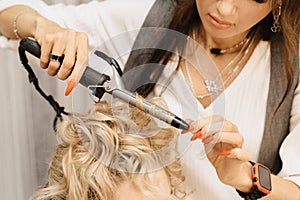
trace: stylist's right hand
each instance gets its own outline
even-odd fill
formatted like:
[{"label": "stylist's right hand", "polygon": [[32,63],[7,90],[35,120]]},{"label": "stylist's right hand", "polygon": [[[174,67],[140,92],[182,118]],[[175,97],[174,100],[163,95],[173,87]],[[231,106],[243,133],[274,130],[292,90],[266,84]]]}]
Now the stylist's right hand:
[{"label": "stylist's right hand", "polygon": [[[68,95],[77,84],[79,81],[87,65],[88,55],[88,38],[87,34],[69,29],[63,28],[57,24],[42,17],[37,20],[37,24],[36,29],[34,36],[37,41],[41,47],[41,51],[40,64],[42,68],[47,69],[48,74],[51,76],[57,75],[58,78],[62,80],[68,79],[68,85],[66,90],[65,95]],[[61,63],[59,60],[63,54],[64,58]]]}]

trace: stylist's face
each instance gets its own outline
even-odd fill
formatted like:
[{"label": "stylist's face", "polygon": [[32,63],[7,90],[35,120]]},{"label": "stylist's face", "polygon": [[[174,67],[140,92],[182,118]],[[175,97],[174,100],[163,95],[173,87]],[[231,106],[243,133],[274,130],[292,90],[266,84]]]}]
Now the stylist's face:
[{"label": "stylist's face", "polygon": [[270,12],[272,8],[270,0],[264,3],[258,3],[254,0],[196,0],[197,8],[205,30],[207,34],[214,38],[225,38],[234,37],[240,35],[244,35],[249,29],[260,21]]}]

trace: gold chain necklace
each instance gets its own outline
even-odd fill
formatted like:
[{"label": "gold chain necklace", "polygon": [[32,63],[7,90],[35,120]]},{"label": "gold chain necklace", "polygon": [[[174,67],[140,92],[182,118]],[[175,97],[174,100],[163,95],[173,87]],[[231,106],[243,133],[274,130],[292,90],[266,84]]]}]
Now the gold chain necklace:
[{"label": "gold chain necklace", "polygon": [[[230,72],[226,79],[222,82],[223,87],[230,79],[240,67],[242,62],[245,60],[254,41],[253,37],[248,37],[243,46],[237,55],[230,61],[227,64],[217,76],[214,80],[207,80],[209,79],[204,80],[204,83],[208,92],[207,94],[201,95],[196,96],[196,98],[202,99],[206,97],[208,97],[224,90],[222,86],[221,87],[217,85],[216,81],[223,77],[222,76],[223,72],[230,67],[233,63],[237,62],[237,61],[240,56],[240,59],[236,65]],[[185,65],[185,69],[189,83],[194,94],[195,94],[195,91],[193,82],[190,71],[186,63]],[[243,51],[243,55],[241,57],[241,55]],[[250,44],[247,46],[248,42]]]}]

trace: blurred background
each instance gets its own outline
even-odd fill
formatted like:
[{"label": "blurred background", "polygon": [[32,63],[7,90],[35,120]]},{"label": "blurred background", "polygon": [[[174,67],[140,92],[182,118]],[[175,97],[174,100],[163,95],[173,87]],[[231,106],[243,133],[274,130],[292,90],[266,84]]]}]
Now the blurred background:
[{"label": "blurred background", "polygon": [[[1,93],[0,98],[0,150],[1,154],[0,167],[0,200],[27,200],[35,190],[46,183],[47,172],[52,153],[55,151],[56,139],[52,126],[55,113],[52,108],[35,90],[32,84],[29,84],[27,73],[24,69],[19,60],[18,54],[14,51],[0,48],[0,89]],[[66,82],[57,80],[57,77],[50,77],[37,65],[31,64],[34,70],[39,79],[40,86],[47,94],[51,94],[60,104],[68,107],[70,100],[64,96],[64,91],[66,86]],[[87,0],[44,0],[50,4],[60,3],[71,4],[76,4],[90,2]]]}]

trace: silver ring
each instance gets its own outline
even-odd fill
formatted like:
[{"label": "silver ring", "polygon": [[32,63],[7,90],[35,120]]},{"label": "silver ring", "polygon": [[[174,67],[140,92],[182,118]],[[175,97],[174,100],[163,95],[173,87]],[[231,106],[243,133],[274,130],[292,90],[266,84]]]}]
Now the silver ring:
[{"label": "silver ring", "polygon": [[60,56],[50,53],[50,60],[53,61],[59,61],[61,63],[63,61],[64,57],[64,55]]}]

